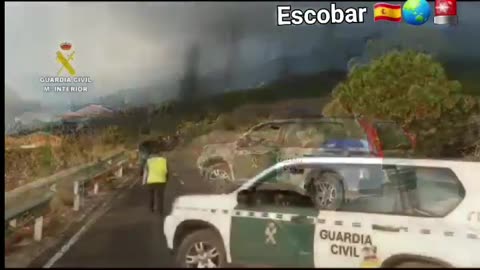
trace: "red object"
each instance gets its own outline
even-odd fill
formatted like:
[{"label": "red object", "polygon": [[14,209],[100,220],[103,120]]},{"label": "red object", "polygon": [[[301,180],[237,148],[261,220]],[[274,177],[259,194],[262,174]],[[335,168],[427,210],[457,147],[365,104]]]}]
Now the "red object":
[{"label": "red object", "polygon": [[72,46],[72,44],[70,43],[65,42],[66,43],[62,43],[60,46],[61,49],[64,50],[70,50]]},{"label": "red object", "polygon": [[[395,17],[395,15],[391,13],[395,10],[401,10],[401,5],[396,4],[382,3],[376,3],[374,6],[374,11],[375,9],[374,16],[374,22],[381,21],[401,22],[402,18],[400,13],[398,17]],[[377,15],[377,10],[379,10],[382,15]]]},{"label": "red object", "polygon": [[361,120],[358,120],[359,124],[362,126],[366,133],[368,142],[370,147],[370,149],[376,156],[380,157],[384,157],[384,155],[380,141],[377,131],[371,123],[363,119],[359,119]]},{"label": "red object", "polygon": [[434,4],[435,11],[434,22],[435,24],[444,25],[454,25],[458,23],[457,8],[457,1],[455,0],[435,0],[435,6]]},{"label": "red object", "polygon": [[[359,119],[358,121],[359,123],[365,131],[366,133],[371,152],[375,154],[378,157],[384,157],[384,154],[382,144],[379,137],[377,130],[374,125],[374,124],[364,119]],[[410,133],[403,129],[404,134],[407,136],[412,146],[412,149],[415,149],[416,145],[416,139],[415,135]]]}]

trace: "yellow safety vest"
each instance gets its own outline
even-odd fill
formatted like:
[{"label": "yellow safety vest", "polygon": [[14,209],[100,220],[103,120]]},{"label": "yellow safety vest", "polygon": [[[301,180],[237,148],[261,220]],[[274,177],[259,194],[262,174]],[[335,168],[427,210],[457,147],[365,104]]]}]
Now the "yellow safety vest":
[{"label": "yellow safety vest", "polygon": [[369,258],[371,259],[367,259],[362,262],[360,268],[377,268],[381,266],[381,265],[380,261],[376,258]]},{"label": "yellow safety vest", "polygon": [[152,158],[148,159],[147,164],[148,171],[147,184],[158,183],[165,183],[167,180],[167,161],[165,158],[161,157],[154,157],[156,158]]}]

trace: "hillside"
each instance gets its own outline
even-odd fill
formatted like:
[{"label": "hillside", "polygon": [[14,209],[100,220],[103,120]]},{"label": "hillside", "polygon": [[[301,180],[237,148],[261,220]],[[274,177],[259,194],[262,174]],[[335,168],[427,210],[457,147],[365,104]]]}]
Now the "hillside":
[{"label": "hillside", "polygon": [[[293,94],[279,93],[285,90],[285,92],[292,91],[297,92],[301,88],[299,95],[304,96],[318,95],[312,89],[309,95],[304,88],[314,86],[314,81],[322,81],[327,78],[327,86],[331,86],[331,82],[338,82],[346,73],[340,60],[335,65],[341,68],[337,71],[321,71],[325,58],[317,53],[311,53],[303,56],[286,56],[274,59],[256,66],[245,67],[237,72],[228,86],[221,71],[212,72],[201,75],[197,74],[191,84],[195,88],[194,92],[201,96],[221,95],[226,93],[226,99],[247,96],[251,97],[257,95],[266,97],[261,99],[281,99]],[[162,81],[153,82],[150,86],[133,89],[123,89],[106,96],[97,98],[96,102],[109,107],[121,109],[158,104],[177,98],[181,85],[182,74],[178,74]],[[440,60],[444,65],[451,78],[459,79],[464,86],[465,91],[473,94],[480,95],[477,74],[480,74],[480,59],[467,60],[443,56]],[[243,92],[247,90],[259,91],[255,94],[241,94],[236,92]],[[357,51],[351,50],[350,56],[360,54],[357,47]],[[331,80],[327,74],[335,74]],[[283,88],[274,90],[272,88]]]}]

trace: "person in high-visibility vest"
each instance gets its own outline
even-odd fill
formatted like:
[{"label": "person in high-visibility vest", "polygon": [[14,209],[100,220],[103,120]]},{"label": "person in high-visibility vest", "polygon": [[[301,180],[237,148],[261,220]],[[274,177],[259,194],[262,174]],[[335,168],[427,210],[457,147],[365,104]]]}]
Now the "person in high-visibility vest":
[{"label": "person in high-visibility vest", "polygon": [[143,180],[143,184],[148,186],[150,195],[150,205],[152,212],[156,212],[158,209],[163,213],[163,207],[164,193],[165,187],[168,177],[167,159],[164,157],[151,155],[147,160],[144,167]]}]

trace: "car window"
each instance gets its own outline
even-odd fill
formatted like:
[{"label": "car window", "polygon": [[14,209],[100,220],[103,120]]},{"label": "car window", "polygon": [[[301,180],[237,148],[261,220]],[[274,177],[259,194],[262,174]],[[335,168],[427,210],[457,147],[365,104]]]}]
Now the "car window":
[{"label": "car window", "polygon": [[286,167],[272,172],[266,175],[250,187],[250,195],[255,202],[249,207],[259,208],[268,207],[287,207],[291,210],[296,210],[302,209],[311,211],[316,209],[311,199],[305,191],[303,181],[305,178],[303,175],[305,171],[301,168],[297,167]]},{"label": "car window", "polygon": [[301,130],[301,126],[298,123],[287,125],[281,128],[284,135],[282,139],[282,146],[289,147],[302,147],[302,143],[301,139],[297,136],[297,131]]},{"label": "car window", "polygon": [[393,172],[390,172],[380,165],[358,165],[343,164],[333,169],[342,178],[344,190],[342,198],[344,202],[336,211],[358,212],[369,213],[403,214],[405,202],[405,198],[402,197],[401,186],[390,178]]},{"label": "car window", "polygon": [[[415,172],[409,177],[414,178],[415,184],[408,189],[409,209],[412,213],[411,214],[438,217],[443,217],[449,213],[458,206],[465,196],[465,191],[459,180],[453,171],[447,168],[419,167],[399,167],[399,169],[411,170]],[[404,182],[406,177],[403,177]]]},{"label": "car window", "polygon": [[379,139],[382,145],[383,150],[393,150],[398,148],[402,146],[406,147],[411,148],[411,143],[408,137],[405,133],[399,126],[394,123],[385,122],[383,123],[376,123],[375,125]]},{"label": "car window", "polygon": [[450,169],[440,168],[427,168],[408,166],[346,165],[342,165],[336,171],[343,176],[345,191],[345,202],[338,210],[343,211],[405,215],[436,217],[444,216],[454,209],[463,199],[465,192],[457,177]]},{"label": "car window", "polygon": [[276,142],[278,142],[281,125],[272,123],[268,123],[268,124],[263,125],[256,128],[245,135],[245,137],[248,141],[253,142],[278,143]]},{"label": "car window", "polygon": [[293,167],[287,167],[280,169],[274,171],[268,174],[257,182],[256,182],[254,186],[257,190],[262,189],[290,189],[300,191],[302,194],[304,191],[304,178],[305,170],[304,168],[292,166]]},{"label": "car window", "polygon": [[298,123],[290,125],[285,128],[285,135],[284,140],[282,144],[288,147],[293,147],[316,148],[321,147],[326,141],[334,139],[344,139],[348,137],[347,132],[342,123],[324,122],[319,122],[313,123]]},{"label": "car window", "polygon": [[285,135],[283,145],[289,147],[318,148],[324,146],[326,143],[334,141],[352,139],[364,139],[365,136],[358,125],[357,126],[345,125],[345,123],[338,121],[340,122],[314,122],[300,123],[286,127],[285,128]]}]

